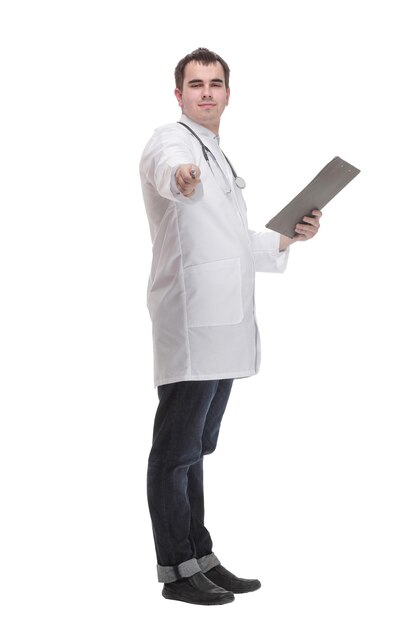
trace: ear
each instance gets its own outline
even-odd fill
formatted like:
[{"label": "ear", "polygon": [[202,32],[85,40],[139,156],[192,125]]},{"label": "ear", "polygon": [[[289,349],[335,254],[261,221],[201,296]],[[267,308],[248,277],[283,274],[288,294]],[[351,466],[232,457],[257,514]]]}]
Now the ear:
[{"label": "ear", "polygon": [[177,99],[178,103],[181,108],[183,107],[182,94],[182,92],[177,88],[176,87],[174,93]]}]

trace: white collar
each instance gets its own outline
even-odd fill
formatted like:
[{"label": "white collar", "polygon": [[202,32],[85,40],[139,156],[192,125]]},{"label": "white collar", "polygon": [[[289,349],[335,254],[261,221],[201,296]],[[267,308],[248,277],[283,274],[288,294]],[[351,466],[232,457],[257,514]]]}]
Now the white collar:
[{"label": "white collar", "polygon": [[217,135],[205,127],[195,122],[189,118],[184,114],[182,114],[180,120],[182,122],[190,127],[199,136],[203,136],[215,140],[219,145],[220,138],[218,134]]}]

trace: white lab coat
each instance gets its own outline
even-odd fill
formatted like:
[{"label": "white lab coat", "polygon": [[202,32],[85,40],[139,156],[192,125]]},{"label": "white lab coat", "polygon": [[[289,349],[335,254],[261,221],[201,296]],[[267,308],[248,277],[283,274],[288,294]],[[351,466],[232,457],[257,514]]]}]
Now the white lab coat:
[{"label": "white lab coat", "polygon": [[[254,290],[255,286],[255,271],[284,272],[289,251],[279,252],[279,234],[272,231],[253,232],[248,229],[246,207],[241,191],[235,184],[231,170],[220,149],[218,136],[183,115],[180,119],[193,129],[215,156],[229,182],[231,193],[224,193],[221,173],[213,166],[214,175],[205,161],[200,143],[189,131],[178,123],[168,124],[157,129],[145,148],[140,163],[142,189],[153,245],[153,258],[148,285],[148,308],[152,322],[154,357],[154,386],[180,381],[247,377],[257,373],[260,365],[260,338],[255,316]],[[187,163],[197,164],[201,171],[201,181],[192,197],[186,198],[177,191],[174,177],[177,166]]]}]

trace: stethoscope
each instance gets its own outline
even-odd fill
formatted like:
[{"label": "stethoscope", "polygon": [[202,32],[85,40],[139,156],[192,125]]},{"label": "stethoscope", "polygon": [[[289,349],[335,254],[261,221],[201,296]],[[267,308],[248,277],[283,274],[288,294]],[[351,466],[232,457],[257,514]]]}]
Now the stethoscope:
[{"label": "stethoscope", "polygon": [[[217,165],[221,171],[222,171],[220,166],[217,161],[214,155],[208,147],[204,144],[200,138],[189,126],[182,122],[177,122],[187,128],[191,133],[198,140],[201,145],[203,154],[206,161],[211,170],[211,168],[208,156],[209,153]],[[238,188],[243,189],[246,187],[246,183],[242,177],[238,176],[231,163],[222,150],[222,153],[231,169],[234,179],[235,183]]]}]

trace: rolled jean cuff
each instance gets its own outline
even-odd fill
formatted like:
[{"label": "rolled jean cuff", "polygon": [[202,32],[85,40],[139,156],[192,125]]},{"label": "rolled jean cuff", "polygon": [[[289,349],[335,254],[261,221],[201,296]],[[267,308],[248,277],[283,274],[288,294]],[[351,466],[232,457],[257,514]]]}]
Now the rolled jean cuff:
[{"label": "rolled jean cuff", "polygon": [[210,553],[210,554],[204,556],[198,559],[197,562],[200,568],[200,569],[203,573],[208,571],[214,567],[221,564],[220,563],[220,562],[214,553]]},{"label": "rolled jean cuff", "polygon": [[181,578],[186,578],[191,576],[200,571],[201,571],[197,559],[193,558],[188,560],[177,565],[171,566],[162,566],[158,564],[157,566],[158,582],[168,583],[173,582]]}]

